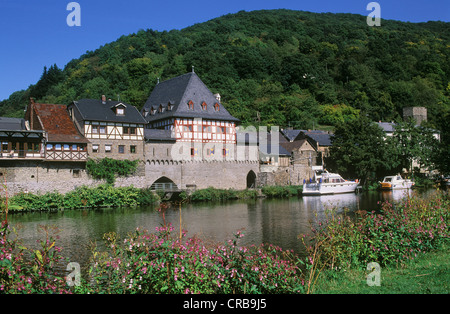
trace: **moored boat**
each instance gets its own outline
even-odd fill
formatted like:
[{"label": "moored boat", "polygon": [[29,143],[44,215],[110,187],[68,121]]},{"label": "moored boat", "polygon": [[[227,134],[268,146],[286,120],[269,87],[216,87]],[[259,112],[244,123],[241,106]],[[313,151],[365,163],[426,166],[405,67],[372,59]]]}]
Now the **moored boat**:
[{"label": "moored boat", "polygon": [[385,176],[382,182],[380,182],[380,186],[382,190],[386,190],[405,189],[410,189],[414,184],[413,180],[408,179],[404,179],[398,174],[399,175],[389,176]]},{"label": "moored boat", "polygon": [[311,179],[309,183],[305,181],[303,187],[302,195],[316,195],[335,194],[355,192],[356,189],[359,183],[358,180],[353,181],[349,181],[342,178],[339,174],[335,173],[331,173],[325,170],[321,167],[312,167],[315,172],[314,179]]}]

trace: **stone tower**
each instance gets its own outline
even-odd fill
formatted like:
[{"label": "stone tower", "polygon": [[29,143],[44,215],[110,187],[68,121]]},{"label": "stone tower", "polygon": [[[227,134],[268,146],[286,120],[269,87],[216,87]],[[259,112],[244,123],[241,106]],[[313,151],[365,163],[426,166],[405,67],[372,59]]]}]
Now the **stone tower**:
[{"label": "stone tower", "polygon": [[404,107],[403,110],[403,119],[406,120],[410,118],[413,118],[416,122],[417,125],[420,125],[423,121],[427,121],[427,109],[424,107]]}]

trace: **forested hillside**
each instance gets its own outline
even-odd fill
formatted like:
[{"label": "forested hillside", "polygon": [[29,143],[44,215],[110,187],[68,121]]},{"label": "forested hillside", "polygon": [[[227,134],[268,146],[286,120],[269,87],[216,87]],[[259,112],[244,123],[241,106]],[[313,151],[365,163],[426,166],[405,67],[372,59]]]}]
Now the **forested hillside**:
[{"label": "forested hillside", "polygon": [[157,82],[191,71],[191,66],[195,66],[195,71],[210,89],[221,94],[222,101],[229,111],[245,124],[261,124],[309,128],[319,125],[333,125],[353,118],[361,112],[374,120],[399,120],[404,106],[427,106],[430,125],[440,130],[448,115],[450,104],[450,23],[432,22],[418,24],[383,20],[381,27],[368,27],[365,16],[346,14],[322,14],[284,10],[268,10],[231,14],[183,29],[161,32],[148,29],[118,39],[71,61],[61,70],[55,64],[45,69],[40,81],[24,90],[16,92],[0,103],[0,116],[21,116],[30,96],[41,102],[66,103],[79,98],[99,98],[103,93],[109,98],[121,100],[141,108]]}]

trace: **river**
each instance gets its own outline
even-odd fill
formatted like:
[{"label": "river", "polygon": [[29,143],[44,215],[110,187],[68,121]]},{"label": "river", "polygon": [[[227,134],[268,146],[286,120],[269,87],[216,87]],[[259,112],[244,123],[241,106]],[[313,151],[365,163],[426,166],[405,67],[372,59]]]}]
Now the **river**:
[{"label": "river", "polygon": [[[339,212],[346,208],[351,212],[358,210],[376,210],[380,208],[379,202],[384,200],[395,201],[399,200],[405,195],[405,191],[383,192],[374,191],[357,194],[350,193],[338,195],[293,197],[286,199],[265,199],[230,201],[219,203],[199,203],[182,205],[181,218],[182,227],[188,231],[188,236],[197,236],[210,243],[223,243],[239,230],[243,230],[245,236],[240,239],[239,245],[248,245],[264,243],[270,243],[300,254],[304,253],[298,235],[310,233],[310,221],[323,218],[327,209],[335,209]],[[55,226],[59,231],[57,245],[63,248],[62,254],[70,261],[79,263],[85,269],[88,265],[91,243],[96,242],[101,246],[103,235],[108,232],[116,232],[122,239],[139,227],[151,231],[162,224],[161,214],[151,207],[112,208],[89,210],[71,210],[52,212],[38,212],[9,215],[10,225],[18,229],[18,234],[26,247],[38,247],[37,241],[44,238],[40,225]],[[180,222],[180,215],[178,207],[166,211],[166,222],[172,224],[178,233]]]}]

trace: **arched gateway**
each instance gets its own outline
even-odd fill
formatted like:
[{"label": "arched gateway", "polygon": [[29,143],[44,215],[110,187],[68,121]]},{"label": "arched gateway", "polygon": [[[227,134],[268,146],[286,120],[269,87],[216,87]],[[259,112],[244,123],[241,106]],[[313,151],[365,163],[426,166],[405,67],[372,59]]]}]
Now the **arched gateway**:
[{"label": "arched gateway", "polygon": [[151,190],[156,190],[171,191],[178,190],[178,188],[176,184],[170,179],[164,176],[156,180],[151,186]]},{"label": "arched gateway", "polygon": [[252,170],[248,172],[246,180],[247,182],[246,187],[249,188],[255,188],[256,186],[256,175],[254,171]]}]

